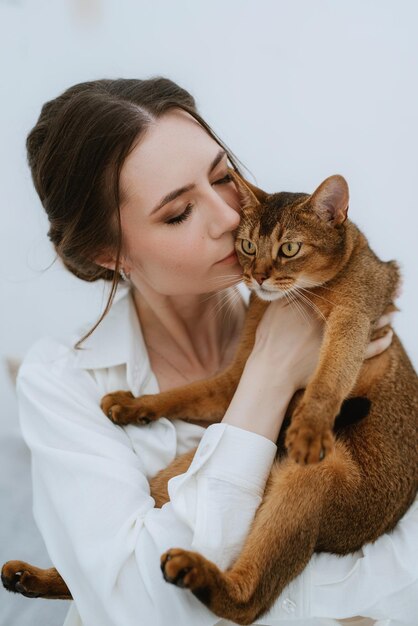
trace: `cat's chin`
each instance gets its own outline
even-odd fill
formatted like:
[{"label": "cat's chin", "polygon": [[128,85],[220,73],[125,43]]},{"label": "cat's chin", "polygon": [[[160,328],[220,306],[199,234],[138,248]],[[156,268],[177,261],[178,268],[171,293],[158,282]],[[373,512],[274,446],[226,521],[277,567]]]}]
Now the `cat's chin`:
[{"label": "cat's chin", "polygon": [[280,290],[281,291],[272,291],[259,288],[258,289],[254,288],[250,289],[255,292],[258,298],[265,301],[274,301],[285,298],[285,292]]}]

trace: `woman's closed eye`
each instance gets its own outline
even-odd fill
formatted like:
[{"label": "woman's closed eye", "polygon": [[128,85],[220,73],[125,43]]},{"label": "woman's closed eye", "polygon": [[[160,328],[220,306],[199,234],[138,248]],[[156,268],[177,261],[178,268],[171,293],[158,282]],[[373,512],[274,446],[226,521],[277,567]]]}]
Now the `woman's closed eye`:
[{"label": "woman's closed eye", "polygon": [[[178,224],[188,219],[192,211],[194,204],[188,203],[183,213],[175,217],[165,221],[165,224]],[[230,174],[227,175],[213,183],[214,185],[225,184],[232,182],[232,178]]]},{"label": "woman's closed eye", "polygon": [[191,213],[193,206],[190,202],[186,207],[185,211],[183,213],[178,216],[165,221],[165,224],[178,224],[184,221],[188,218]]}]

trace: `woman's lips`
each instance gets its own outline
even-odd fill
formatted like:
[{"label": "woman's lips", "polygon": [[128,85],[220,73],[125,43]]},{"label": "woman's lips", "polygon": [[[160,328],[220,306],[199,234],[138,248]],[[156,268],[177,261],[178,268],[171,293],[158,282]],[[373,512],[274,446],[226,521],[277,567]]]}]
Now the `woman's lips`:
[{"label": "woman's lips", "polygon": [[233,250],[231,254],[217,262],[216,264],[222,263],[232,263],[238,260],[237,257],[235,250]]}]

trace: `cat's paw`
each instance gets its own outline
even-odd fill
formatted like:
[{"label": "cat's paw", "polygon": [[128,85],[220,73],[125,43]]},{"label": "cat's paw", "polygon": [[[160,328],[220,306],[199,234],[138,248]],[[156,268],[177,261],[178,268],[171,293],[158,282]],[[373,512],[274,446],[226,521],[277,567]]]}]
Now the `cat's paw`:
[{"label": "cat's paw", "polygon": [[303,420],[295,420],[288,429],[286,435],[285,444],[288,451],[289,457],[301,465],[316,463],[324,459],[334,448],[335,439],[332,431],[327,425],[321,424],[312,424],[312,422],[307,422]]},{"label": "cat's paw", "polygon": [[3,566],[1,572],[1,578],[3,586],[9,591],[16,593],[19,593],[27,597],[32,598],[39,597],[39,582],[36,574],[32,573],[32,567],[27,563],[19,561],[8,561]]},{"label": "cat's paw", "polygon": [[155,395],[146,395],[136,398],[130,392],[124,391],[119,391],[105,395],[102,399],[101,404],[102,410],[112,422],[118,425],[137,424],[144,425],[159,418],[162,415],[157,411],[156,406]]},{"label": "cat's paw", "polygon": [[205,587],[209,584],[207,565],[212,565],[203,557],[199,554],[181,549],[175,548],[169,550],[161,556],[160,565],[164,578],[168,582],[182,588],[195,589]]}]

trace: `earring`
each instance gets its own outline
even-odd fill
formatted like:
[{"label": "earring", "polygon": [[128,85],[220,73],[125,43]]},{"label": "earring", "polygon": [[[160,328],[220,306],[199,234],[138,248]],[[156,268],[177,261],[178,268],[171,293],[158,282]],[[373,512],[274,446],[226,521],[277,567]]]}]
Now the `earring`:
[{"label": "earring", "polygon": [[130,279],[130,274],[126,274],[125,271],[121,268],[119,271],[120,275],[125,282],[128,282]]}]

